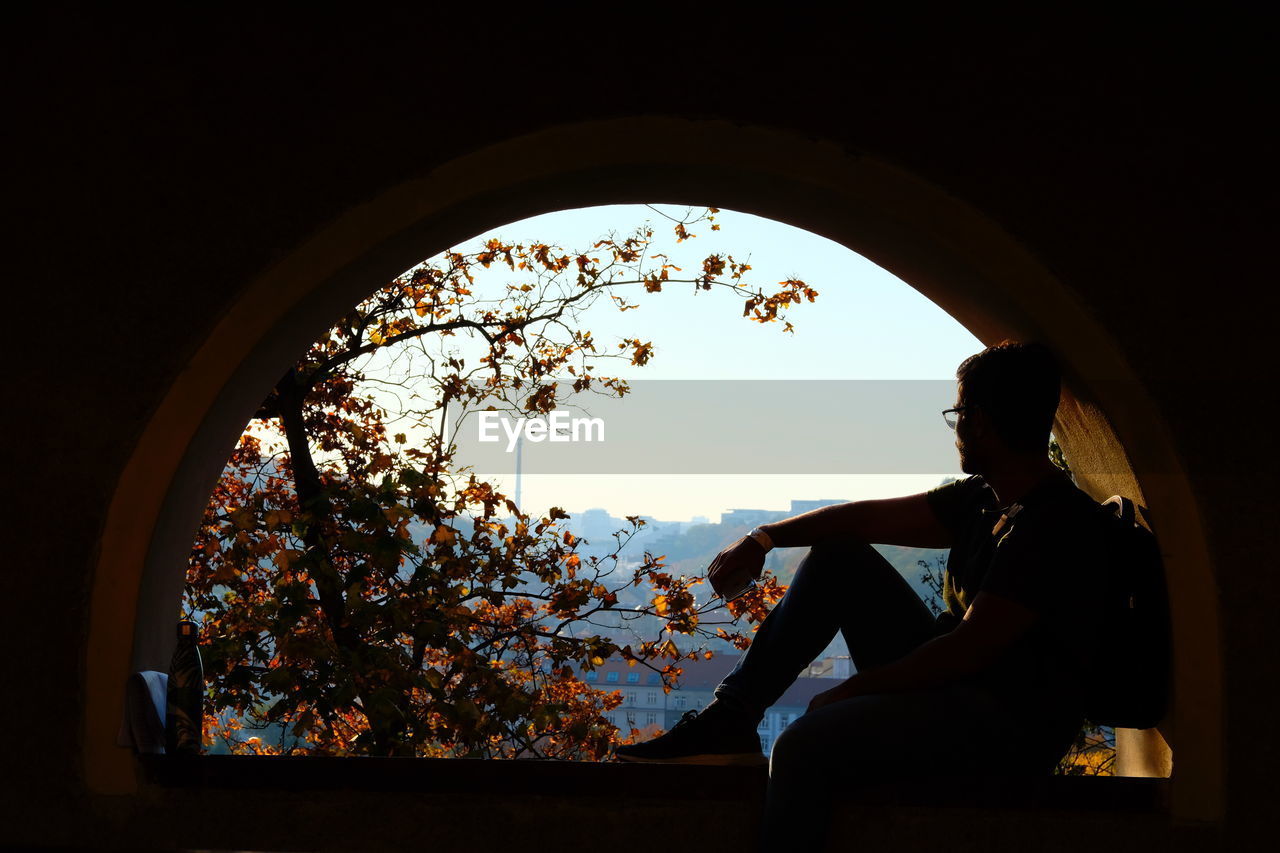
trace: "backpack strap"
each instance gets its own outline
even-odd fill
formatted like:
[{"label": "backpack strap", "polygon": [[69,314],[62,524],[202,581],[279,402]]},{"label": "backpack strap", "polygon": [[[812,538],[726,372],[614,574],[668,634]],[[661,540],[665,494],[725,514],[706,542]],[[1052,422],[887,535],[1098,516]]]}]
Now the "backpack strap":
[{"label": "backpack strap", "polygon": [[1114,495],[1102,502],[1102,506],[1110,508],[1117,518],[1126,524],[1133,525],[1137,523],[1136,516],[1136,510],[1134,502],[1130,499],[1119,495]]},{"label": "backpack strap", "polygon": [[1023,508],[1021,504],[1015,502],[1006,510],[1001,515],[993,527],[992,532],[993,536],[997,535],[1021,512]]}]

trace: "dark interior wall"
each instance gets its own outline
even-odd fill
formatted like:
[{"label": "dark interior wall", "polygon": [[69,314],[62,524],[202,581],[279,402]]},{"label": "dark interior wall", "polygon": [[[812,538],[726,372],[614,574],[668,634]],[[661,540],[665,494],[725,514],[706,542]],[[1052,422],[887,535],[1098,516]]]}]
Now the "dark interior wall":
[{"label": "dark interior wall", "polygon": [[107,505],[142,427],[197,347],[250,281],[331,220],[401,182],[468,151],[556,123],[643,114],[712,118],[794,130],[891,162],[977,207],[1022,242],[1093,310],[1169,415],[1174,441],[1199,497],[1222,606],[1228,827],[1243,834],[1265,804],[1270,766],[1278,753],[1268,700],[1276,672],[1269,618],[1279,601],[1270,570],[1276,545],[1266,459],[1271,357],[1267,342],[1275,314],[1268,252],[1276,205],[1265,106],[1271,69],[1256,48],[1256,26],[1222,12],[1207,20],[1162,21],[1122,32],[1107,22],[1040,21],[1021,33],[966,30],[956,21],[715,24],[681,20],[600,40],[608,28],[598,17],[576,24],[421,18],[397,21],[306,20],[256,12],[153,21],[99,10],[29,16],[11,28],[6,59],[17,146],[6,159],[15,315],[7,451],[18,466],[2,561],[10,595],[8,681],[34,700],[6,703],[14,764],[25,768],[8,803],[30,825],[71,841],[93,801],[82,782],[80,737],[89,592]]}]

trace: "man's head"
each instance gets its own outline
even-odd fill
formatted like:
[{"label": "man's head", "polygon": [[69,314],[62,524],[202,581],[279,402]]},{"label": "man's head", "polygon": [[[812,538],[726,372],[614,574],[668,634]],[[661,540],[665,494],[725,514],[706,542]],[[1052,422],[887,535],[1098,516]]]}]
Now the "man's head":
[{"label": "man's head", "polygon": [[[959,383],[957,408],[963,408],[957,428],[957,443],[963,472],[977,473],[986,461],[980,457],[992,452],[1027,454],[1045,453],[1060,395],[1060,370],[1052,353],[1041,344],[1006,341],[966,358],[955,372]],[[994,435],[994,444],[985,431],[988,426]]]}]

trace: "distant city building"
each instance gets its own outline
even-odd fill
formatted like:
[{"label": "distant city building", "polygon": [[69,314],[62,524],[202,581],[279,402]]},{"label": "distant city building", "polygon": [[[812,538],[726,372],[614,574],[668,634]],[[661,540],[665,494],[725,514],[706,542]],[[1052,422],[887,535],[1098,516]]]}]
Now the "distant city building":
[{"label": "distant city building", "polygon": [[846,679],[852,676],[855,672],[851,659],[848,655],[837,655],[812,662],[807,671],[807,676],[812,678],[837,679]]},{"label": "distant city building", "polygon": [[847,499],[814,499],[810,500],[792,500],[790,503],[790,511],[791,515],[795,515],[800,514],[824,507],[848,503]]},{"label": "distant city building", "polygon": [[787,512],[782,510],[772,510],[741,508],[736,508],[721,514],[720,521],[721,525],[744,526],[753,526],[767,523],[787,517]]},{"label": "distant city building", "polygon": [[631,522],[624,518],[614,516],[603,508],[591,508],[573,515],[561,523],[564,528],[590,543],[580,549],[585,553],[606,554],[617,548],[619,543],[614,534],[620,532],[625,540],[632,533],[631,549],[652,539],[660,533],[680,534],[691,525],[687,522],[665,521],[646,515],[638,515],[639,519],[644,522],[643,526],[633,531]]},{"label": "distant city building", "polygon": [[615,524],[620,520],[614,518],[607,510],[600,508],[592,508],[582,512],[578,518],[580,535],[586,538],[593,544],[614,544],[612,534],[620,528]]}]

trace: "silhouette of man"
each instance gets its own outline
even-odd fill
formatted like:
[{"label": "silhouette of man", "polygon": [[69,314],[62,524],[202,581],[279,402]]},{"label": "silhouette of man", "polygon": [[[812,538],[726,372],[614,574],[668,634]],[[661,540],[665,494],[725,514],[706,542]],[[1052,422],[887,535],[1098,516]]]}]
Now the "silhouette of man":
[{"label": "silhouette of man", "polygon": [[[810,546],[785,595],[760,626],[751,646],[702,712],[688,714],[661,738],[616,750],[622,760],[712,764],[769,764],[769,788],[761,836],[766,849],[821,843],[835,789],[861,781],[929,776],[1049,773],[1071,744],[1083,721],[1073,686],[1080,683],[1090,654],[1092,567],[1100,566],[1092,521],[1097,504],[1049,460],[1046,449],[1061,390],[1058,363],[1043,345],[1006,342],[969,357],[959,367],[956,406],[943,414],[955,432],[961,468],[969,477],[911,496],[829,506],[760,527],[716,555],[708,570],[716,591],[734,590],[760,575],[769,548]],[[755,730],[764,713],[835,636],[842,631],[857,673],[813,699],[806,713],[783,731],[766,760]],[[936,619],[900,574],[871,547],[870,543],[951,549],[943,581],[944,610]]]}]

